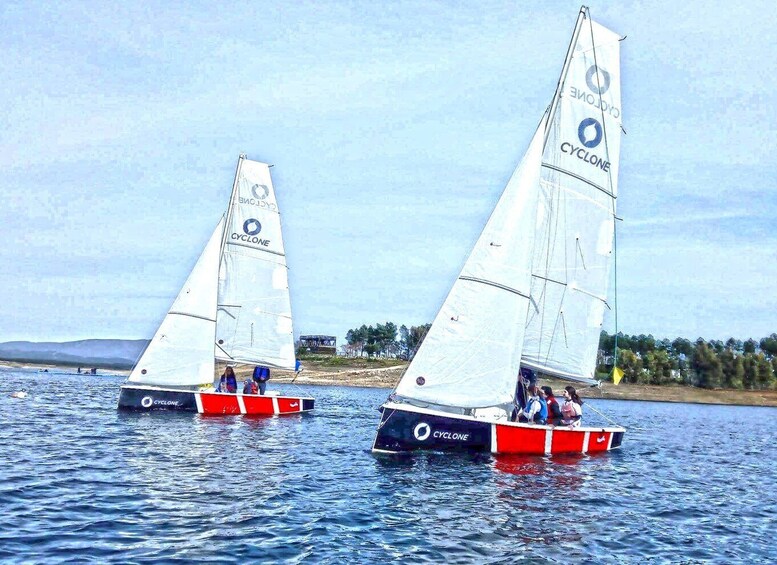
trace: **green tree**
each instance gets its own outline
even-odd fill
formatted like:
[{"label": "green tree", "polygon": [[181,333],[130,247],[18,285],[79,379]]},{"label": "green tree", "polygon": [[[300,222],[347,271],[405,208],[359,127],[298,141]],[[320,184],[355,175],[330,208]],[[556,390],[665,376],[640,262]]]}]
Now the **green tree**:
[{"label": "green tree", "polygon": [[765,354],[771,358],[777,356],[777,333],[773,333],[768,337],[761,339],[759,344],[761,349]]},{"label": "green tree", "polygon": [[694,348],[693,344],[687,339],[679,337],[672,341],[672,350],[675,355],[684,355],[688,356],[692,355]]},{"label": "green tree", "polygon": [[724,380],[724,386],[728,388],[739,389],[743,387],[744,366],[741,355],[736,355],[732,349],[727,349],[722,352],[718,356],[721,363]]},{"label": "green tree", "polygon": [[431,327],[431,323],[427,323],[419,326],[413,326],[409,328],[403,325],[400,329],[400,342],[401,348],[407,360],[411,360],[420,346]]},{"label": "green tree", "polygon": [[716,388],[722,386],[723,382],[723,373],[721,363],[714,351],[700,338],[697,342],[696,348],[692,356],[691,365],[696,377],[697,386],[704,388]]},{"label": "green tree", "polygon": [[758,389],[765,390],[773,388],[775,379],[772,365],[769,359],[762,353],[756,356],[756,384]]},{"label": "green tree", "polygon": [[756,358],[754,353],[745,353],[743,356],[743,367],[744,371],[743,378],[743,386],[745,389],[752,390],[756,388],[757,382]]},{"label": "green tree", "polygon": [[624,371],[624,381],[631,383],[639,383],[644,382],[647,380],[643,370],[643,364],[642,359],[633,352],[626,349],[619,349],[618,354],[620,368]]},{"label": "green tree", "polygon": [[755,353],[758,343],[754,340],[751,338],[747,340],[746,340],[743,345],[743,352],[746,353]]},{"label": "green tree", "polygon": [[666,384],[673,381],[672,370],[673,364],[666,350],[659,349],[657,350],[648,352],[645,356],[645,364],[648,373],[648,377],[650,384],[659,385]]}]

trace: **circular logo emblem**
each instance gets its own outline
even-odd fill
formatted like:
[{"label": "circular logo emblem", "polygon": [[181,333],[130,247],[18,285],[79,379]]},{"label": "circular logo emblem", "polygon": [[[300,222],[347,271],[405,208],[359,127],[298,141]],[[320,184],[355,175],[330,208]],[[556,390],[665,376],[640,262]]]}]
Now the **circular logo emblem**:
[{"label": "circular logo emblem", "polygon": [[254,197],[260,200],[265,199],[269,194],[269,188],[265,185],[260,184],[256,184],[251,187],[251,191]]},{"label": "circular logo emblem", "polygon": [[141,399],[141,404],[144,408],[148,408],[152,406],[153,402],[153,398],[150,396],[146,396]]},{"label": "circular logo emblem", "polygon": [[431,432],[431,427],[426,423],[422,422],[417,424],[413,431],[414,436],[417,440],[422,441],[426,440],[430,436]]},{"label": "circular logo emblem", "polygon": [[261,230],[261,224],[257,219],[249,218],[244,222],[243,227],[243,231],[248,235],[253,236],[258,234]]},{"label": "circular logo emblem", "polygon": [[592,65],[588,70],[586,74],[586,84],[593,93],[601,95],[605,93],[610,88],[610,74],[602,68]]},{"label": "circular logo emblem", "polygon": [[599,145],[603,137],[603,130],[601,125],[595,118],[586,118],[580,122],[578,129],[578,136],[581,143],[586,147],[593,148]]},{"label": "circular logo emblem", "polygon": [[423,376],[419,376],[418,378],[417,376],[416,382],[418,386],[421,386],[425,384],[425,379]]}]

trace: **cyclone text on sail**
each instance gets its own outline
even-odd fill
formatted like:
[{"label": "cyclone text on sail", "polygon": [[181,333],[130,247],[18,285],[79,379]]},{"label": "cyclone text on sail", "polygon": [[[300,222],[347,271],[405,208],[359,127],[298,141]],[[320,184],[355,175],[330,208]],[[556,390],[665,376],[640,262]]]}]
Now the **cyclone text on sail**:
[{"label": "cyclone text on sail", "polygon": [[562,142],[560,148],[562,152],[576,157],[581,160],[606,172],[609,172],[610,162],[589,151],[583,146],[576,146],[568,142]]},{"label": "cyclone text on sail", "polygon": [[603,113],[611,116],[616,119],[620,117],[620,109],[608,103],[598,95],[570,86],[569,93],[573,99],[582,100],[596,109],[600,109]]}]

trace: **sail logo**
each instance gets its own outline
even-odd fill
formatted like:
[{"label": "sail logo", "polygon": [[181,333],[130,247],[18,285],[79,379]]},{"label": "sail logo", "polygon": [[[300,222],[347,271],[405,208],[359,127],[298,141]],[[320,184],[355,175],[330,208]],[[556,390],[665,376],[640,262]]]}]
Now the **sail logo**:
[{"label": "sail logo", "polygon": [[269,194],[269,188],[265,185],[259,184],[255,184],[251,187],[251,191],[254,197],[259,200],[264,200]]},{"label": "sail logo", "polygon": [[417,440],[422,441],[426,440],[431,434],[431,427],[426,423],[422,422],[415,426],[413,431],[413,435]]},{"label": "sail logo", "polygon": [[270,190],[268,186],[263,184],[255,184],[250,187],[250,191],[253,197],[252,198],[248,198],[241,196],[238,198],[240,204],[246,204],[273,211],[277,211],[277,206],[274,202],[267,200],[270,193]]},{"label": "sail logo", "polygon": [[243,229],[244,233],[250,236],[257,235],[261,230],[261,224],[257,219],[250,218],[243,223]]},{"label": "sail logo", "polygon": [[585,118],[580,123],[578,127],[578,138],[582,146],[577,146],[572,143],[565,141],[561,143],[560,148],[561,152],[575,157],[605,172],[609,172],[610,168],[610,162],[603,158],[588,150],[596,147],[600,144],[604,137],[602,125],[594,118]]},{"label": "sail logo", "polygon": [[585,78],[586,84],[590,92],[574,86],[570,86],[569,93],[574,100],[581,100],[589,105],[605,114],[617,119],[620,117],[620,109],[601,98],[609,90],[612,82],[610,73],[603,68],[592,65],[586,73]]},{"label": "sail logo", "polygon": [[270,243],[270,240],[257,237],[257,236],[261,231],[262,227],[260,222],[253,218],[248,218],[243,224],[243,234],[233,232],[231,235],[231,239],[248,243],[252,243],[256,245],[260,245],[264,247],[268,247]]},{"label": "sail logo", "polygon": [[596,147],[601,143],[603,136],[603,129],[600,123],[595,118],[586,118],[580,122],[578,129],[578,137],[580,141],[585,147],[590,148]]},{"label": "sail logo", "polygon": [[602,68],[596,65],[592,65],[588,70],[586,74],[586,83],[589,89],[595,94],[601,95],[605,93],[609,90],[611,80],[609,72]]}]

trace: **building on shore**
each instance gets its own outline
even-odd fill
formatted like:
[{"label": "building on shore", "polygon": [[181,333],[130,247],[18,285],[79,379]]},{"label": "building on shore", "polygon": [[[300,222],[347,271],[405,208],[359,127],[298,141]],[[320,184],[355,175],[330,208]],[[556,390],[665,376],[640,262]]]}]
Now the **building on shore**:
[{"label": "building on shore", "polygon": [[306,352],[321,354],[336,355],[336,336],[318,335],[301,335],[299,343],[300,349]]}]

